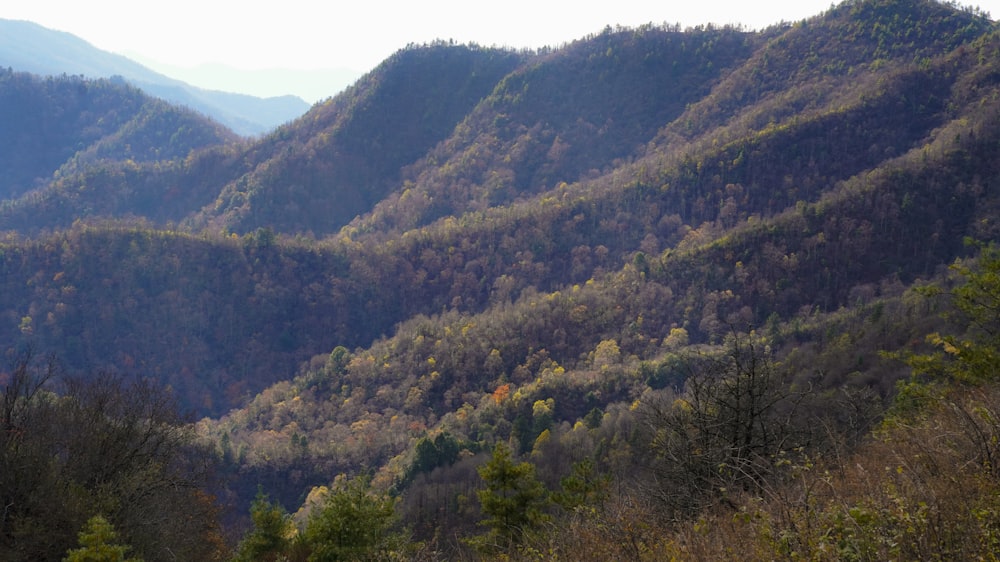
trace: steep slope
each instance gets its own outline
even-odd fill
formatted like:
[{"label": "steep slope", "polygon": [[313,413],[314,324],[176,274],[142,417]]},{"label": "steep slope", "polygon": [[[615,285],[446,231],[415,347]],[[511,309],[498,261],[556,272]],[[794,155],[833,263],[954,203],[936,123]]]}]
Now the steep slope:
[{"label": "steep slope", "polygon": [[[168,166],[120,166],[115,170],[82,168],[46,186],[41,184],[38,196],[17,202],[16,209],[0,213],[0,227],[35,232],[41,229],[65,228],[77,219],[105,219],[125,216],[147,218],[157,224],[183,222],[187,228],[244,233],[267,227],[277,232],[332,234],[357,215],[367,212],[399,183],[403,167],[418,159],[448,134],[475,104],[493,89],[497,81],[518,65],[525,55],[501,50],[439,44],[403,49],[342,94],[314,107],[306,115],[262,138],[197,154]],[[148,195],[145,202],[133,199],[137,189]]]},{"label": "steep slope", "polygon": [[30,74],[1,70],[0,75],[0,165],[4,171],[0,184],[0,199],[15,199],[29,191],[45,185],[57,171],[67,173],[99,160],[133,160],[137,162],[151,162],[186,158],[192,151],[235,140],[234,136],[222,127],[188,110],[182,110],[150,97],[121,81],[104,80],[90,81],[76,77],[42,78]]},{"label": "steep slope", "polygon": [[47,76],[82,75],[92,79],[119,76],[150,94],[175,104],[189,107],[211,117],[242,135],[256,135],[264,133],[301,115],[310,107],[305,101],[290,95],[263,99],[248,95],[204,90],[161,75],[125,57],[99,50],[83,40],[68,33],[51,30],[30,22],[0,19],[0,65],[14,70]]},{"label": "steep slope", "polygon": [[434,145],[451,133],[454,126],[524,58],[516,53],[492,49],[436,44],[424,47],[404,49],[394,55],[344,93],[316,107],[299,120],[274,132],[253,150],[258,157],[252,170],[225,186],[215,206],[205,210],[192,224],[246,232],[262,226],[285,232],[312,232],[318,235],[335,232],[358,214],[365,213],[397,186],[402,168],[426,154]]},{"label": "steep slope", "polygon": [[[373,261],[393,270],[382,283],[394,287],[384,305],[387,311],[396,310],[399,302],[425,301],[432,290],[436,309],[457,306],[478,311],[498,292],[515,295],[529,286],[551,291],[563,284],[584,282],[596,272],[620,263],[638,249],[649,255],[677,245],[685,238],[711,237],[751,220],[759,220],[816,198],[843,180],[865,173],[923,144],[955,115],[946,111],[950,95],[960,100],[967,85],[957,72],[983,72],[967,54],[946,55],[921,68],[905,65],[881,68],[878,76],[843,77],[844,94],[781,126],[764,123],[759,130],[741,125],[739,136],[724,143],[709,135],[702,144],[679,143],[654,152],[604,177],[550,190],[535,199],[442,221],[396,238],[391,250],[382,249],[383,236],[349,228],[344,235],[365,246]],[[722,139],[736,135],[730,125],[717,131]]]},{"label": "steep slope", "polygon": [[856,97],[855,88],[871,87],[869,83],[881,68],[889,68],[900,63],[918,63],[951,51],[961,44],[968,43],[994,27],[989,20],[941,3],[896,0],[883,2],[845,1],[819,17],[798,23],[760,48],[747,64],[726,76],[713,93],[692,106],[685,118],[666,127],[658,144],[675,143],[692,140],[706,134],[718,138],[720,126],[761,129],[770,123],[780,123],[792,117],[800,118],[815,108]]},{"label": "steep slope", "polygon": [[659,128],[675,119],[690,104],[708,94],[713,83],[752,54],[765,37],[732,29],[685,31],[648,27],[635,30],[607,30],[550,53],[538,56],[504,78],[447,139],[405,173],[403,187],[354,225],[358,230],[399,232],[430,223],[437,218],[506,204],[550,189],[562,182],[574,182],[603,173],[640,153]]}]

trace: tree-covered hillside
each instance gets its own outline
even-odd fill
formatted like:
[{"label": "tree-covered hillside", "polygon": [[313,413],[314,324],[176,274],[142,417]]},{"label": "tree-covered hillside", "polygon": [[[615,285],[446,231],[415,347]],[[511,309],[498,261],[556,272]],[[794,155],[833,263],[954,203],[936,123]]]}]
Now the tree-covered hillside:
[{"label": "tree-covered hillside", "polygon": [[0,166],[4,171],[0,186],[0,195],[5,200],[15,200],[30,191],[42,188],[56,177],[102,160],[146,162],[166,161],[186,158],[192,151],[234,140],[234,135],[222,127],[190,111],[177,108],[150,97],[120,80],[86,80],[78,77],[42,78],[30,74],[3,69],[0,73]]},{"label": "tree-covered hillside", "polygon": [[333,233],[357,215],[366,213],[379,201],[397,189],[402,170],[450,135],[458,122],[506,75],[524,59],[519,54],[502,50],[440,44],[401,50],[340,95],[316,106],[302,118],[273,132],[250,151],[255,166],[225,185],[214,205],[207,207],[190,222],[195,227],[219,228],[242,233],[264,226],[281,232],[323,235]]},{"label": "tree-covered hillside", "polygon": [[[0,349],[49,351],[66,372],[85,380],[94,372],[145,376],[203,419],[194,426],[219,478],[207,485],[228,510],[223,517],[234,559],[414,558],[726,559],[724,543],[743,530],[743,551],[749,558],[974,558],[994,545],[995,500],[939,503],[945,522],[928,518],[928,490],[989,494],[997,489],[991,456],[993,316],[1000,183],[1000,30],[978,11],[927,0],[849,0],[807,20],[755,32],[729,27],[608,29],[563,46],[529,53],[441,43],[404,48],[346,91],[264,138],[246,142],[208,135],[174,110],[126,95],[88,113],[73,92],[118,92],[114,83],[9,74],[7,82],[47,94],[37,113],[60,124],[60,136],[0,210]],[[60,523],[64,543],[71,525],[97,530],[102,515],[140,555],[157,560],[135,520],[111,507],[98,514],[81,508]],[[974,486],[936,482],[924,459],[968,459],[980,464],[962,466]],[[973,445],[914,450],[937,427],[951,427]],[[888,497],[873,495],[854,467],[890,475]],[[912,548],[907,520],[939,534]],[[26,146],[45,147],[27,123],[16,128]],[[17,549],[14,532],[0,525],[0,546]],[[17,514],[33,525],[41,516],[33,507]],[[43,387],[70,401],[73,387]],[[365,521],[365,532],[351,532],[345,521]]]}]

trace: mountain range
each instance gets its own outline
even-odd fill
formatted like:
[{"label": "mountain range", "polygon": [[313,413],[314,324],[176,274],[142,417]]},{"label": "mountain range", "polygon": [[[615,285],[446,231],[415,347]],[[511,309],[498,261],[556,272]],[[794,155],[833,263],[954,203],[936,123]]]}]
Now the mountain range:
[{"label": "mountain range", "polygon": [[240,135],[249,136],[262,134],[301,115],[310,105],[297,96],[285,95],[263,98],[242,94],[198,88],[156,72],[124,56],[106,52],[69,33],[51,30],[31,22],[0,19],[0,65],[14,70],[47,76],[80,75],[93,79],[119,76],[148,93],[176,105],[188,107],[211,117]]},{"label": "mountain range", "polygon": [[214,492],[243,511],[261,488],[305,519],[313,497],[337,475],[369,474],[373,484],[398,494],[397,508],[414,536],[454,555],[469,545],[447,537],[475,535],[477,472],[496,443],[509,444],[551,488],[585,457],[624,483],[652,462],[641,429],[655,403],[680,404],[696,380],[691,371],[734,344],[757,339],[809,415],[802,451],[828,439],[855,447],[887,412],[910,369],[892,355],[921,349],[927,333],[959,329],[919,296],[1000,236],[1000,29],[980,11],[928,0],[849,0],[806,20],[755,31],[730,26],[610,28],[558,48],[524,51],[439,42],[403,48],[342,92],[260,137],[243,137],[192,111],[153,98],[127,80],[29,74],[13,68],[0,75],[0,348],[50,351],[71,373],[136,372],[167,387],[201,420],[196,427],[220,458],[227,481]]}]

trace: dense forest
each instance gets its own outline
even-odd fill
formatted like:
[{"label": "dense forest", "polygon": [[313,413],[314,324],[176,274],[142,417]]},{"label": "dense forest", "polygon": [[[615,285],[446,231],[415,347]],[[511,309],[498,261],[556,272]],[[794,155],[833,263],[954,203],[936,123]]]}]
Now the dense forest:
[{"label": "dense forest", "polygon": [[0,73],[0,349],[6,352],[0,379],[0,559],[84,560],[99,549],[142,560],[749,559],[990,559],[1000,546],[997,356],[1000,344],[1000,28],[979,10],[931,0],[848,0],[812,18],[755,31],[734,27],[652,25],[604,30],[559,47],[522,51],[441,42],[404,47],[345,91],[260,139],[243,139],[190,111],[171,107],[120,81],[37,77],[11,68]]}]

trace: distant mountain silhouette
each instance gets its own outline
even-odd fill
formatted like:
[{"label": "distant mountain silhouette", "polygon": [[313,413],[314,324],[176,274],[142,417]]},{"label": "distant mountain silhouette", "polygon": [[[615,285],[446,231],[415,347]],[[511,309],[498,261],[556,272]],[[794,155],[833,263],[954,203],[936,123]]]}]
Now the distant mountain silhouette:
[{"label": "distant mountain silhouette", "polygon": [[267,98],[260,98],[248,95],[201,89],[158,73],[126,57],[98,49],[82,39],[69,33],[52,30],[31,22],[0,19],[0,66],[41,75],[82,75],[89,78],[120,76],[148,93],[173,103],[189,107],[209,116],[242,135],[257,135],[268,131],[303,114],[310,107],[306,101],[291,95]]}]

